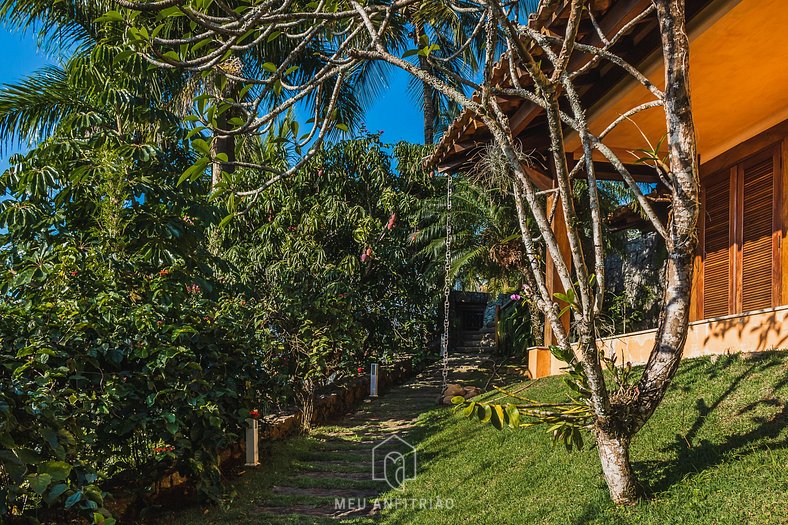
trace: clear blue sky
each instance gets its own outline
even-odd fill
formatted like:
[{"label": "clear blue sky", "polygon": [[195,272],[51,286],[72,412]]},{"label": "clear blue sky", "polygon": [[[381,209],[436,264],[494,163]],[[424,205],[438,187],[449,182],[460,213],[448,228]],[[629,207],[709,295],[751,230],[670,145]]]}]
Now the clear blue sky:
[{"label": "clear blue sky", "polygon": [[[34,36],[12,33],[0,26],[0,47],[3,51],[3,57],[0,63],[0,84],[12,83],[18,81],[42,66],[53,61],[37,50]],[[4,148],[0,160],[0,173],[8,167],[7,160],[11,153]]]},{"label": "clear blue sky", "polygon": [[[420,143],[423,139],[422,118],[417,107],[407,94],[407,76],[399,70],[393,70],[388,78],[389,87],[385,90],[368,111],[366,121],[366,128],[374,132],[383,130],[383,142],[393,143],[403,140]],[[29,34],[12,33],[0,25],[0,47],[3,51],[3,57],[0,63],[0,84],[13,83],[20,80],[45,64],[55,62],[54,58],[46,56],[38,50],[33,36]],[[4,152],[0,157],[0,172],[6,170],[9,152]]]}]

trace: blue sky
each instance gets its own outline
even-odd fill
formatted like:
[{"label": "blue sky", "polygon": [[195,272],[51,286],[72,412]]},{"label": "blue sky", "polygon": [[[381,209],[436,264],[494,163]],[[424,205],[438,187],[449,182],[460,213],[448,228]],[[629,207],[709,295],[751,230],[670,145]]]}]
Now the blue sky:
[{"label": "blue sky", "polygon": [[[0,84],[12,83],[18,81],[42,66],[53,61],[37,50],[34,36],[8,32],[4,27],[0,27],[0,47],[3,51],[3,57],[0,63]],[[0,172],[5,170],[8,166],[7,161],[8,157],[11,153],[4,148],[0,160]]]},{"label": "blue sky", "polygon": [[[373,106],[369,108],[366,120],[366,128],[373,132],[384,130],[383,141],[393,143],[403,140],[414,142],[423,141],[422,118],[417,107],[407,94],[407,76],[399,70],[394,70],[388,77],[389,88],[384,90]],[[27,34],[13,33],[0,26],[0,47],[3,51],[3,57],[0,63],[0,84],[14,83],[46,64],[55,62],[55,58],[49,57],[37,50],[34,36]],[[0,172],[6,170],[9,152],[5,151],[0,157]]]}]

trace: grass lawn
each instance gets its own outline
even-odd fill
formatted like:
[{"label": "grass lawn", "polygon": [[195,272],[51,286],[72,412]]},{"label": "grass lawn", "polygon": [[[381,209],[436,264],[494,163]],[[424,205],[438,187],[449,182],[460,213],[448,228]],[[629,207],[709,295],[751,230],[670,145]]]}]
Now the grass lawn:
[{"label": "grass lawn", "polygon": [[[384,494],[385,498],[454,499],[453,509],[389,508],[374,520],[365,517],[348,523],[449,525],[468,524],[788,524],[788,352],[768,352],[746,359],[736,356],[685,360],[660,408],[632,443],[633,466],[651,497],[634,507],[617,508],[610,502],[595,448],[569,453],[562,448],[552,448],[550,437],[540,428],[497,431],[490,426],[467,420],[447,409],[437,407],[422,414],[409,440],[417,446],[419,472],[417,478],[407,481],[401,489]],[[188,525],[215,523],[274,523],[270,517],[256,516],[254,511],[273,497],[266,490],[319,450],[319,433],[276,445],[269,465],[245,475],[234,485],[240,496],[229,511],[188,511],[168,518],[167,522]],[[565,395],[561,377],[541,379],[528,390],[529,396],[541,400],[561,400]],[[284,518],[276,523],[325,523],[320,520]]]}]

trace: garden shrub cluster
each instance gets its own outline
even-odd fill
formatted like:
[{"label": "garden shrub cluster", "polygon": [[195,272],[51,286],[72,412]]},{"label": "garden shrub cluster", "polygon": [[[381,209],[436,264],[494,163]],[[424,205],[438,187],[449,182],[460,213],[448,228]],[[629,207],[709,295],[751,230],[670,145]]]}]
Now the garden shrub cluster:
[{"label": "garden shrub cluster", "polygon": [[[8,198],[0,203],[1,251],[4,268],[0,300],[0,519],[64,519],[76,515],[108,525],[115,522],[105,505],[112,493],[135,491],[142,502],[164,473],[176,471],[189,477],[204,498],[224,499],[218,460],[219,452],[238,442],[249,413],[268,414],[295,407],[306,409],[318,389],[353,374],[373,360],[384,361],[404,353],[424,353],[435,310],[423,269],[426,263],[409,244],[412,210],[423,196],[436,191],[436,182],[417,168],[422,153],[417,147],[397,147],[399,169],[377,133],[330,146],[294,177],[262,193],[253,205],[222,198],[240,189],[235,181],[255,181],[253,174],[227,174],[219,187],[211,189],[209,174],[178,184],[182,173],[194,163],[186,125],[166,109],[150,86],[162,81],[141,64],[109,77],[105,73],[114,60],[113,51],[99,47],[73,58],[64,70],[52,69],[46,81],[73,98],[76,108],[61,107],[50,134],[24,156],[17,156],[0,180]],[[0,119],[12,118],[27,107],[7,90],[0,97]],[[286,156],[275,141],[254,144],[272,164]]]}]

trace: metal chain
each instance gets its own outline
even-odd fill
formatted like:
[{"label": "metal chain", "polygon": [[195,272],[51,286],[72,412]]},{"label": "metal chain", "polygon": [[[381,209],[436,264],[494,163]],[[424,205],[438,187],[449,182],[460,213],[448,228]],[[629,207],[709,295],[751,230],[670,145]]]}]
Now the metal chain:
[{"label": "metal chain", "polygon": [[447,386],[448,368],[448,356],[450,321],[450,302],[451,284],[450,280],[451,268],[451,247],[452,227],[451,220],[452,198],[452,178],[450,174],[447,174],[446,226],[446,247],[445,264],[444,268],[445,272],[444,291],[444,310],[443,331],[441,345],[442,369],[442,386],[441,393],[445,392]]}]

